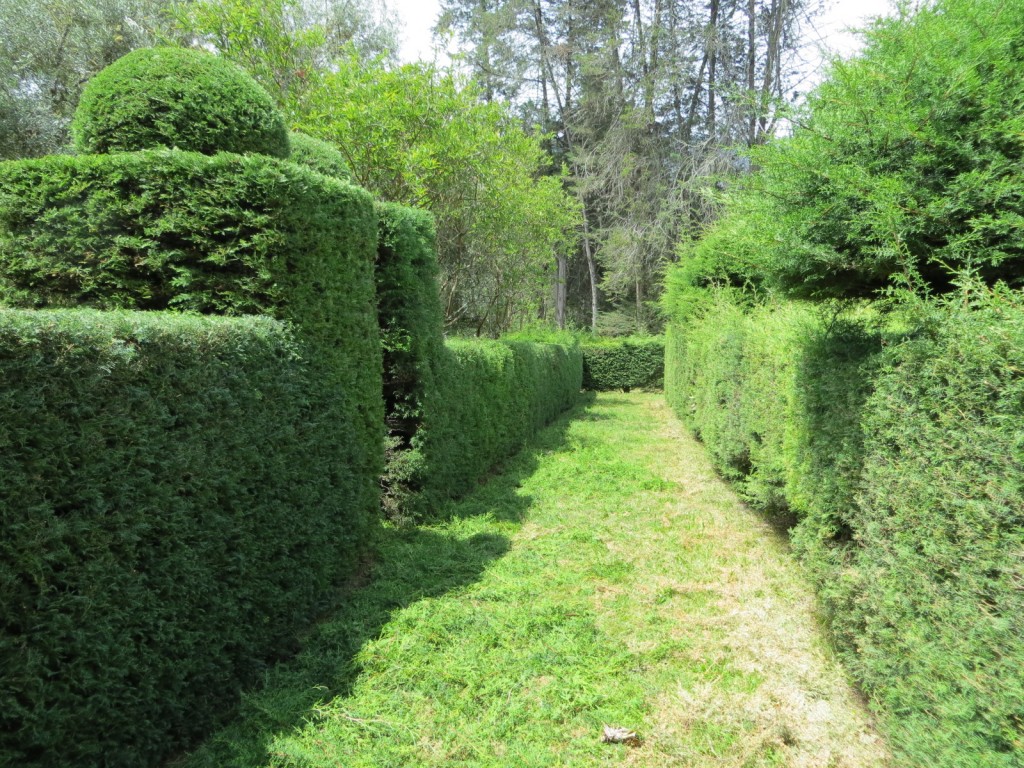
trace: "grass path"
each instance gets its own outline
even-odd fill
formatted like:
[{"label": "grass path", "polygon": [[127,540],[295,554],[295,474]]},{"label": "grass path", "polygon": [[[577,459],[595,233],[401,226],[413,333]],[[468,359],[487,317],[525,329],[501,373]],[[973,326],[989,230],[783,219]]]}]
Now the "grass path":
[{"label": "grass path", "polygon": [[[265,689],[246,698],[242,717],[182,762],[182,766],[512,766],[793,766],[847,768],[890,765],[888,753],[820,635],[811,592],[783,542],[716,477],[702,449],[673,418],[659,395],[607,394],[581,405],[469,498],[452,507],[447,523],[385,533],[371,581],[305,640],[305,652],[269,675]],[[643,740],[634,746],[602,744],[604,724],[633,728]]]}]

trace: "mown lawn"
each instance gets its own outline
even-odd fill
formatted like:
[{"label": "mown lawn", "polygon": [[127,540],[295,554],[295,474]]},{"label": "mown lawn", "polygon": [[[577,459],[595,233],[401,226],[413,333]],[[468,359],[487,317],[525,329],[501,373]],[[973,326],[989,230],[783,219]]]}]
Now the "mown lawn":
[{"label": "mown lawn", "polygon": [[[443,510],[443,522],[415,528],[385,530],[366,581],[303,642],[303,653],[269,673],[264,689],[246,696],[241,717],[176,766],[374,766],[794,766],[848,768],[889,765],[888,752],[821,636],[810,589],[779,535],[745,507],[715,475],[701,448],[671,416],[660,395],[609,393],[585,400],[464,501]],[[640,739],[631,745],[601,743],[604,725],[631,728]]]}]

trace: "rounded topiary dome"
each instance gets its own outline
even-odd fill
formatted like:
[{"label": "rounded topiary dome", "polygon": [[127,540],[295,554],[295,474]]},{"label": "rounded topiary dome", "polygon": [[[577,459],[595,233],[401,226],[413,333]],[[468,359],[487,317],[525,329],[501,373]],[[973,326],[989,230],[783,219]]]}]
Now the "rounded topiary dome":
[{"label": "rounded topiary dome", "polygon": [[100,72],[88,83],[83,93],[72,125],[75,147],[79,152],[98,154],[121,151],[134,151],[158,147],[171,147],[208,154],[219,152],[257,153],[286,158],[289,153],[288,133],[282,116],[265,90],[240,68],[229,61],[205,52],[178,48],[149,48],[129,53]]},{"label": "rounded topiary dome", "polygon": [[334,146],[327,142],[299,132],[290,132],[290,139],[291,154],[289,158],[292,162],[302,165],[325,175],[351,181],[352,175],[344,156]]}]

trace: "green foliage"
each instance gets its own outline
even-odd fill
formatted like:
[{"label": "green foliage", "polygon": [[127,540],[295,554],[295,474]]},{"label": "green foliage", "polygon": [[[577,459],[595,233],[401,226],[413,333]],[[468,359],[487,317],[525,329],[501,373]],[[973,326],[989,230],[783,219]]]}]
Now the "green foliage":
[{"label": "green foliage", "polygon": [[346,181],[351,181],[351,172],[342,154],[329,143],[295,131],[289,133],[290,154],[288,159],[317,172]]},{"label": "green foliage", "polygon": [[[1024,225],[1024,176],[1020,162],[1024,152],[1024,49],[1019,45],[1024,9],[1022,0],[936,0],[916,12],[878,22],[868,31],[865,51],[854,59],[833,63],[828,79],[810,96],[803,112],[795,116],[792,136],[750,150],[756,173],[734,193],[727,217],[698,255],[725,254],[725,269],[744,281],[752,271],[796,297],[866,297],[895,284],[943,292],[953,290],[955,273],[972,272],[990,284],[1000,280],[1019,286],[1024,270],[1021,230]],[[701,276],[714,277],[722,272],[723,261],[711,259],[709,264],[693,265]]]},{"label": "green foliage", "polygon": [[850,308],[836,316],[790,304],[743,307],[725,290],[705,298],[699,311],[669,327],[665,384],[671,405],[700,435],[721,471],[741,485],[749,500],[768,511],[788,510],[794,516],[793,543],[818,585],[832,628],[849,662],[912,766],[1017,765],[1024,753],[1019,716],[1024,690],[1015,671],[1023,662],[1019,553],[1024,541],[1023,449],[1019,421],[1024,394],[1021,382],[1024,303],[1018,293],[973,288],[966,300],[921,303],[909,314],[923,320],[920,327],[901,330],[892,317],[881,329],[870,310]]},{"label": "green foliage", "polygon": [[852,312],[840,317],[823,317],[807,327],[798,339],[778,351],[782,354],[792,356],[795,368],[791,391],[792,407],[788,416],[787,494],[791,507],[803,518],[793,533],[793,545],[809,566],[826,608],[834,617],[833,627],[838,633],[846,609],[840,586],[854,548],[856,497],[862,486],[865,451],[862,426],[867,400],[872,393],[885,344],[900,342],[893,332],[882,333],[869,322],[870,315],[859,317]]},{"label": "green foliage", "polygon": [[609,340],[593,340],[582,344],[583,362],[583,389],[601,391],[620,389],[627,392],[634,388],[652,390],[662,389],[664,374],[664,341],[659,338],[634,337]]},{"label": "green foliage", "polygon": [[163,15],[167,0],[0,0],[0,28],[3,32],[0,47],[0,159],[14,159],[66,152],[71,142],[68,128],[84,85],[97,72],[132,50],[153,45],[157,39],[167,37],[169,23]]},{"label": "green foliage", "polygon": [[428,210],[436,217],[441,288],[447,323],[496,336],[524,317],[532,317],[550,289],[551,262],[574,245],[580,209],[564,191],[559,164],[551,168],[540,137],[528,135],[506,102],[484,99],[473,83],[423,64],[394,67],[394,17],[374,12],[370,0],[333,0],[321,5],[295,0],[269,0],[256,6],[244,0],[200,0],[177,5],[175,14],[180,27],[244,68],[272,94],[294,128],[327,141],[341,152],[356,181],[382,199]]},{"label": "green foliage", "polygon": [[1003,292],[988,296],[981,292],[971,304],[952,302],[935,310],[927,327],[888,353],[864,413],[866,456],[861,493],[854,522],[858,543],[856,560],[845,582],[848,597],[845,630],[855,635],[854,668],[881,708],[890,714],[898,742],[912,763],[931,766],[1017,766],[1024,760],[1024,680],[1019,673],[1024,661],[1024,575],[1020,555],[1024,548],[1024,433],[1021,428],[1024,395],[1024,302],[1020,295]]},{"label": "green foliage", "polygon": [[434,398],[425,403],[422,427],[413,440],[421,473],[424,503],[429,506],[463,493],[496,464],[519,448],[538,430],[576,402],[582,379],[582,356],[578,347],[511,341],[449,340],[436,364],[435,374],[437,386]]},{"label": "green foliage", "polygon": [[306,117],[298,123],[303,131],[329,141],[343,153],[357,182],[386,200],[427,209],[435,215],[442,302],[447,324],[495,335],[513,326],[515,320],[536,315],[536,307],[549,290],[550,271],[555,255],[572,248],[580,209],[563,190],[561,175],[544,175],[547,165],[539,138],[525,134],[504,103],[484,103],[473,85],[424,65],[410,65],[388,70],[350,58],[337,61],[334,70],[324,75],[323,86],[309,94]]},{"label": "green foliage", "polygon": [[236,706],[240,689],[257,681],[266,665],[295,646],[295,631],[321,611],[333,585],[350,573],[367,527],[351,508],[351,483],[338,483],[339,434],[348,432],[336,419],[334,385],[310,364],[311,352],[286,326],[268,318],[213,318],[167,313],[0,310],[0,525],[0,763],[24,766],[151,766],[202,734]]},{"label": "green foliage", "polygon": [[289,154],[288,134],[282,116],[267,93],[238,66],[206,52],[176,48],[139,49],[124,56],[91,79],[82,94],[72,127],[76,149],[82,153],[105,153],[142,150],[163,147],[212,154],[217,152],[258,153],[284,158]]},{"label": "green foliage", "polygon": [[330,461],[330,481],[350,500],[343,511],[353,536],[359,537],[377,508],[381,453],[380,345],[375,313],[372,268],[377,239],[377,220],[371,199],[364,191],[289,163],[258,155],[244,156],[222,153],[212,157],[170,149],[135,153],[47,158],[0,164],[0,295],[5,303],[31,307],[85,305],[103,309],[180,309],[212,314],[268,314],[292,324],[300,339],[314,351],[311,361],[333,398],[325,404],[336,430]]},{"label": "green foliage", "polygon": [[262,0],[258,4],[247,0],[183,0],[170,4],[169,12],[183,38],[191,44],[214,50],[221,56],[239,65],[263,86],[285,114],[290,125],[297,123],[308,113],[308,99],[322,84],[323,76],[330,71],[338,58],[355,55],[362,60],[394,61],[398,50],[398,17],[379,0],[324,0],[314,3],[303,0]]},{"label": "green foliage", "polygon": [[666,397],[673,409],[703,440],[720,473],[740,483],[747,499],[770,513],[786,513],[791,507],[789,488],[794,449],[792,424],[798,366],[795,351],[803,339],[820,329],[820,323],[809,309],[793,305],[755,306],[746,311],[728,291],[718,291],[706,297],[701,313],[688,316],[686,324],[670,323],[666,340]]}]

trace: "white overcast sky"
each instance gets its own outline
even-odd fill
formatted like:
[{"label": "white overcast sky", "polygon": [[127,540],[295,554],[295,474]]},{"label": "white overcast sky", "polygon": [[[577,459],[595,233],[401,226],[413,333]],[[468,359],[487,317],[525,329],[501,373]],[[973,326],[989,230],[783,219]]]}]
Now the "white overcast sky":
[{"label": "white overcast sky", "polygon": [[[830,51],[845,56],[857,51],[857,37],[844,29],[863,25],[866,19],[888,14],[892,8],[891,0],[833,0],[830,9],[818,19],[815,25],[822,44]],[[403,24],[401,58],[403,62],[422,60],[434,61],[432,30],[439,13],[439,0],[386,0],[388,7],[396,11]],[[812,40],[808,43],[813,46],[817,43]]]}]

